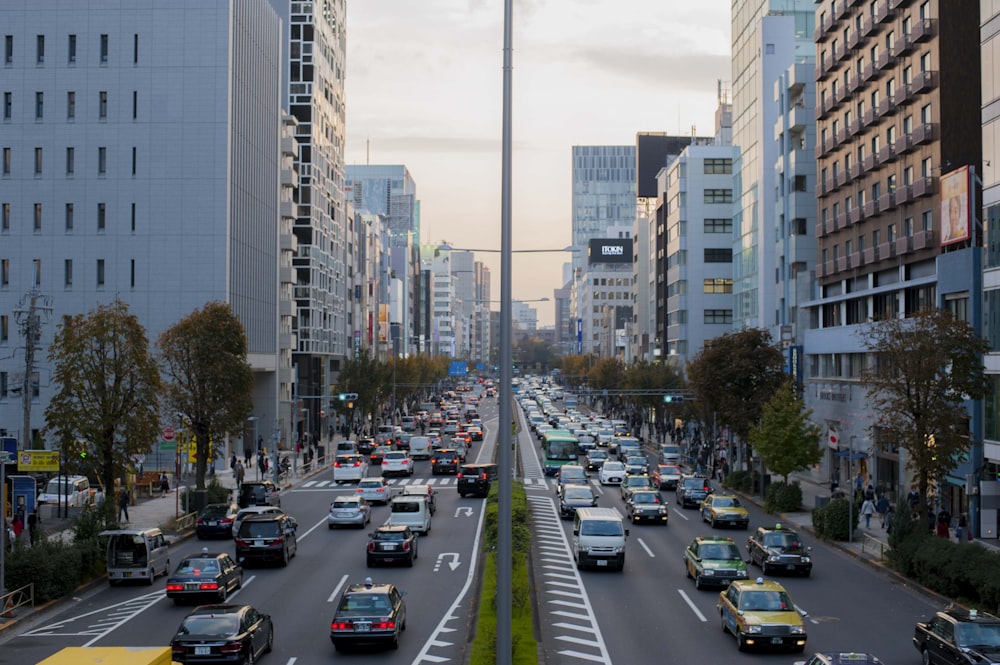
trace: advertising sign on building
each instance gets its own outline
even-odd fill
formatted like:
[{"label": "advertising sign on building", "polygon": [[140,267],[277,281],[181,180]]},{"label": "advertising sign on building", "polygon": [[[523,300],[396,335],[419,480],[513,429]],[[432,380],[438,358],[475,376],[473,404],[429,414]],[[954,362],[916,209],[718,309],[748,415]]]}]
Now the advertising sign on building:
[{"label": "advertising sign on building", "polygon": [[631,238],[614,238],[612,239],[590,239],[588,250],[588,263],[633,263],[633,242]]},{"label": "advertising sign on building", "polygon": [[940,212],[941,226],[941,234],[940,245],[943,246],[967,240],[970,238],[971,199],[970,195],[970,171],[969,166],[965,166],[943,175],[940,180],[941,192],[941,208]]}]

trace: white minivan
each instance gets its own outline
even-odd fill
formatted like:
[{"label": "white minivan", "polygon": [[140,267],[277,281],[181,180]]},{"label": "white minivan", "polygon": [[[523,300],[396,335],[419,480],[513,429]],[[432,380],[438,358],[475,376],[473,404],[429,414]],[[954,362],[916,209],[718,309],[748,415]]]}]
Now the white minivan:
[{"label": "white minivan", "polygon": [[572,534],[572,551],[579,570],[589,566],[612,568],[619,571],[623,571],[625,560],[626,540],[629,532],[622,514],[615,508],[585,507],[576,509]]},{"label": "white minivan", "polygon": [[390,517],[385,524],[392,525],[403,525],[408,526],[414,531],[425,536],[431,529],[431,512],[426,498],[422,496],[402,495],[393,498],[390,503]]},{"label": "white minivan", "polygon": [[418,459],[430,459],[431,455],[431,442],[429,437],[423,436],[412,436],[409,442],[410,447],[409,450],[410,457],[415,460]]},{"label": "white minivan", "polygon": [[66,505],[73,507],[81,507],[92,502],[92,494],[89,480],[84,476],[79,475],[67,476],[63,475],[55,477],[48,481],[44,492],[40,493],[37,498],[37,504],[48,504]]}]

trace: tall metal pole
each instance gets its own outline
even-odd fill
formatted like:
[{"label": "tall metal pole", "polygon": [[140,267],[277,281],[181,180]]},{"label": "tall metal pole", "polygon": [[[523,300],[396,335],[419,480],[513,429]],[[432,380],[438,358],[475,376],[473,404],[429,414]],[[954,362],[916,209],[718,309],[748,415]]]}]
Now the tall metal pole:
[{"label": "tall metal pole", "polygon": [[512,464],[513,427],[512,410],[512,242],[511,179],[512,115],[511,93],[512,89],[512,23],[513,19],[512,0],[504,1],[503,91],[501,238],[500,373],[499,446],[498,461],[499,473],[496,613],[497,617],[495,662],[499,665],[510,665],[512,661],[512,478],[514,470]]},{"label": "tall metal pole", "polygon": [[9,459],[9,454],[5,451],[0,451],[0,527],[2,527],[2,533],[0,533],[0,598],[6,594],[5,579],[5,551],[8,545],[8,541],[9,535],[7,530],[6,511],[5,467]]},{"label": "tall metal pole", "polygon": [[848,481],[849,507],[849,543],[853,543],[854,529],[854,500],[855,480],[853,476],[854,454],[854,448],[855,434],[849,437],[849,477]]}]

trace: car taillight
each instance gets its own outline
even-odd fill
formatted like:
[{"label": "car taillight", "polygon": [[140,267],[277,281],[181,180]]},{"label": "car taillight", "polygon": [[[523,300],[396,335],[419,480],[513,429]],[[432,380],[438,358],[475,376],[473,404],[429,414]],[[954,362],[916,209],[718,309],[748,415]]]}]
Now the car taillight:
[{"label": "car taillight", "polygon": [[460,470],[457,474],[457,479],[462,479],[464,476],[462,472]]},{"label": "car taillight", "polygon": [[438,460],[436,459],[432,459],[431,462],[432,465],[436,464]]},{"label": "car taillight", "polygon": [[408,541],[404,541],[402,549],[404,550],[402,551],[409,551],[410,549],[410,542]]},{"label": "car taillight", "polygon": [[410,462],[409,461],[408,459],[405,459],[401,460],[401,462],[402,465],[406,465]]},{"label": "car taillight", "polygon": [[480,476],[480,479],[486,480],[487,479],[487,475],[486,473],[482,473]]},{"label": "car taillight", "polygon": [[205,521],[203,519],[199,518],[197,519],[196,520],[196,525],[204,525],[205,523]]},{"label": "car taillight", "polygon": [[219,652],[226,654],[230,654],[238,652],[242,650],[242,645],[238,642],[231,642],[219,646]]},{"label": "car taillight", "polygon": [[360,466],[360,461],[356,461],[354,464],[355,468],[356,467]]},{"label": "car taillight", "polygon": [[271,546],[278,545],[283,545],[284,541],[284,537],[281,537],[277,538],[271,539],[267,541],[267,545]]},{"label": "car taillight", "polygon": [[389,620],[376,621],[372,623],[372,630],[394,630],[396,625],[394,620],[389,619]]},{"label": "car taillight", "polygon": [[384,487],[380,487],[375,490],[379,493],[383,493],[385,492],[385,488]]},{"label": "car taillight", "polygon": [[373,553],[376,549],[375,543],[373,541],[368,543],[368,551]]},{"label": "car taillight", "polygon": [[232,524],[233,522],[233,518],[229,517],[227,517],[220,520],[219,519],[219,524],[223,525]]},{"label": "car taillight", "polygon": [[204,591],[219,590],[219,585],[215,582],[208,583],[201,583],[199,587],[200,590]]},{"label": "car taillight", "polygon": [[248,545],[247,541],[238,538],[234,540],[237,547],[247,547]]},{"label": "car taillight", "polygon": [[335,462],[334,465],[336,468],[340,468],[341,467],[341,463],[339,462]]},{"label": "car taillight", "polygon": [[331,623],[331,630],[351,630],[353,626],[353,622],[349,621],[335,621]]},{"label": "car taillight", "polygon": [[183,584],[167,584],[166,586],[166,590],[169,591],[180,591],[184,589]]}]

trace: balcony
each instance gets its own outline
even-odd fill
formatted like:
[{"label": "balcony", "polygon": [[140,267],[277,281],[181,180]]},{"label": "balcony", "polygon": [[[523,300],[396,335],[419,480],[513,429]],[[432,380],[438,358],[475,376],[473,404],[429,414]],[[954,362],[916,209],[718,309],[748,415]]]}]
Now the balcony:
[{"label": "balcony", "polygon": [[904,134],[897,137],[895,144],[895,150],[897,154],[901,156],[906,154],[914,148],[912,135]]},{"label": "balcony", "polygon": [[847,84],[846,89],[848,93],[852,93],[860,89],[862,84],[861,77],[856,74],[851,74],[848,80]]},{"label": "balcony", "polygon": [[848,219],[851,224],[855,224],[859,223],[864,219],[863,210],[861,206],[853,206],[848,212]]},{"label": "balcony", "polygon": [[816,26],[814,30],[814,42],[818,44],[826,41],[829,37],[829,31],[833,24],[833,20],[830,16],[826,16],[816,22]]},{"label": "balcony", "polygon": [[893,10],[900,8],[902,6],[909,4],[910,0],[889,0],[889,8]]},{"label": "balcony", "polygon": [[847,270],[851,267],[849,260],[847,256],[840,256],[835,259],[837,272],[843,272]]},{"label": "balcony", "polygon": [[298,205],[292,201],[281,201],[279,205],[279,211],[282,218],[289,219],[295,219],[298,215]]},{"label": "balcony", "polygon": [[863,172],[868,172],[874,169],[876,165],[876,159],[874,155],[866,155],[862,161],[862,168]]},{"label": "balcony", "polygon": [[880,260],[885,260],[891,258],[895,256],[895,247],[894,243],[886,242],[878,245],[878,254]]},{"label": "balcony", "polygon": [[788,115],[788,130],[791,132],[802,131],[813,122],[808,119],[807,112],[804,103],[796,103],[791,109]]},{"label": "balcony", "polygon": [[863,128],[861,123],[858,119],[854,118],[847,125],[847,133],[849,137],[853,137],[857,135]]},{"label": "balcony", "polygon": [[297,148],[298,148],[297,143],[293,137],[282,137],[280,141],[280,147],[281,151],[284,156],[293,157],[297,156],[298,153]]},{"label": "balcony", "polygon": [[922,71],[915,75],[911,83],[914,94],[918,94],[930,91],[932,89],[937,87],[938,83],[937,71]]},{"label": "balcony", "polygon": [[841,212],[834,217],[834,230],[836,231],[841,230],[849,226],[849,221],[847,213]]},{"label": "balcony", "polygon": [[917,97],[913,90],[912,83],[905,83],[904,85],[896,89],[895,93],[897,101],[900,106],[906,106],[913,103]]},{"label": "balcony", "polygon": [[898,158],[893,145],[887,144],[880,149],[878,155],[878,161],[879,165],[893,162]]},{"label": "balcony", "polygon": [[861,29],[861,33],[862,37],[866,37],[873,33],[873,31],[879,26],[873,19],[870,15],[865,15],[863,19]]},{"label": "balcony", "polygon": [[298,243],[297,238],[294,233],[288,232],[290,233],[279,233],[279,249],[282,251],[288,251],[295,252],[298,248]]},{"label": "balcony", "polygon": [[852,162],[845,170],[846,174],[849,179],[854,179],[859,177],[862,173],[861,165],[857,162]]},{"label": "balcony", "polygon": [[889,0],[879,0],[876,5],[874,18],[877,23],[887,23],[895,17],[895,13],[889,6]]},{"label": "balcony", "polygon": [[838,21],[846,15],[848,10],[848,4],[847,0],[836,0],[832,5],[832,17],[834,21]]},{"label": "balcony", "polygon": [[926,18],[918,20],[912,27],[908,39],[915,43],[923,42],[931,38],[934,34],[937,20]]},{"label": "balcony", "polygon": [[872,248],[867,248],[863,251],[864,263],[867,264],[872,264],[876,262],[879,258],[878,247],[870,247]]},{"label": "balcony", "polygon": [[907,33],[896,38],[891,49],[893,55],[898,58],[903,56],[912,51],[914,47],[914,43]]},{"label": "balcony", "polygon": [[848,36],[847,43],[848,48],[852,50],[856,49],[862,41],[862,36],[860,30],[851,30]]},{"label": "balcony", "polygon": [[879,100],[877,112],[877,117],[881,118],[894,115],[898,111],[898,107],[894,99],[887,96]]},{"label": "balcony", "polygon": [[910,244],[911,239],[909,236],[906,236],[895,239],[895,251],[897,255],[907,254],[911,249]]},{"label": "balcony", "polygon": [[866,202],[863,207],[865,217],[872,217],[880,213],[879,200],[872,200]]},{"label": "balcony", "polygon": [[912,250],[915,251],[934,247],[934,234],[933,230],[927,230],[916,232],[912,238]]},{"label": "balcony", "polygon": [[913,199],[912,185],[902,185],[904,186],[897,187],[895,191],[895,201],[897,205],[901,205]]},{"label": "balcony", "polygon": [[870,81],[877,74],[878,70],[875,64],[870,61],[864,68],[861,73],[861,79],[863,83]]},{"label": "balcony", "polygon": [[915,199],[933,195],[935,187],[935,178],[931,177],[922,177],[915,181],[912,186],[913,198]]},{"label": "balcony", "polygon": [[828,261],[824,264],[824,276],[830,276],[835,274],[835,261]]},{"label": "balcony", "polygon": [[911,134],[914,146],[920,145],[928,143],[936,138],[936,126],[932,123],[925,123],[917,126]]},{"label": "balcony", "polygon": [[876,59],[875,64],[878,70],[883,70],[896,64],[897,60],[896,56],[887,49],[881,49]]},{"label": "balcony", "polygon": [[829,77],[832,63],[831,59],[827,56],[822,55],[818,58],[815,70],[815,78],[817,82],[825,80]]},{"label": "balcony", "polygon": [[284,187],[298,187],[299,182],[298,179],[298,174],[294,171],[290,169],[282,169],[280,173],[280,184]]},{"label": "balcony", "polygon": [[862,266],[864,264],[862,252],[854,252],[848,256],[848,260],[850,265],[855,268]]},{"label": "balcony", "polygon": [[894,192],[890,192],[880,196],[878,200],[880,211],[884,212],[893,209],[896,205],[896,198]]},{"label": "balcony", "polygon": [[862,117],[863,124],[866,128],[870,126],[876,121],[877,117],[875,109],[867,108]]},{"label": "balcony", "polygon": [[815,227],[815,237],[819,238],[825,236],[826,234],[825,228],[823,222],[818,222]]}]

